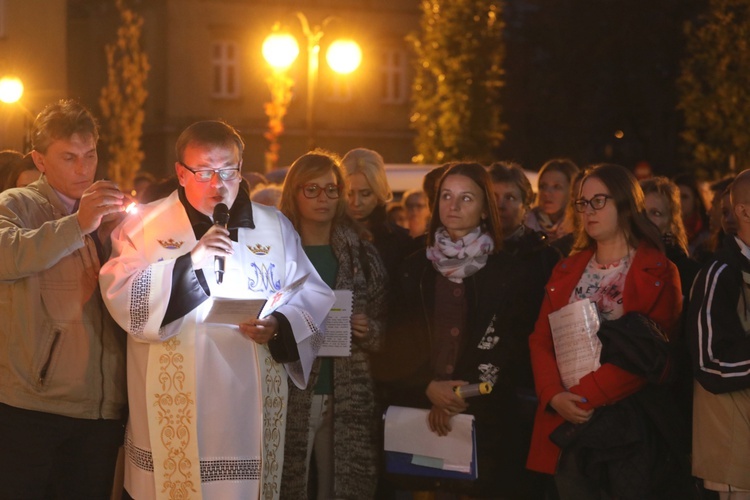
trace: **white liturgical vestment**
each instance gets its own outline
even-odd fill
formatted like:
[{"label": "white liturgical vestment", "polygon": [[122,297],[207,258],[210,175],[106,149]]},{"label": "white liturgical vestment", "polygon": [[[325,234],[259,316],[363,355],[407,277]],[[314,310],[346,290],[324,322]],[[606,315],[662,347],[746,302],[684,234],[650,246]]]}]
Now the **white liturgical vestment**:
[{"label": "white liturgical vestment", "polygon": [[[203,499],[277,499],[282,470],[287,401],[287,375],[299,387],[304,387],[322,337],[319,328],[335,300],[310,263],[290,222],[274,208],[253,204],[244,196],[252,227],[238,227],[232,255],[227,256],[223,283],[217,285],[212,266],[202,270],[203,280],[190,291],[193,301],[196,294],[205,296],[197,306],[165,324],[168,307],[181,301],[179,278],[176,262],[197,244],[196,234],[177,191],[167,198],[139,208],[138,213],[130,215],[112,234],[113,256],[100,270],[101,293],[113,317],[128,333],[127,363],[130,416],[126,434],[126,491],[139,500],[158,498]],[[215,297],[242,299],[267,298],[278,290],[309,273],[303,288],[278,310],[290,325],[301,360],[283,365],[274,360],[267,345],[259,345],[241,334],[237,325],[208,324],[203,321]]]}]

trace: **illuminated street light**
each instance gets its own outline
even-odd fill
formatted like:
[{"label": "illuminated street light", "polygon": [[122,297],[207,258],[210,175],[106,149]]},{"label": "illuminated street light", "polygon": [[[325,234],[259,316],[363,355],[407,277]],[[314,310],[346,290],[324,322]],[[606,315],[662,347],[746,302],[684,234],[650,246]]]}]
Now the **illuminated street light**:
[{"label": "illuminated street light", "polygon": [[[328,17],[319,25],[311,27],[304,13],[298,12],[296,14],[301,24],[303,33],[307,41],[307,80],[306,125],[307,129],[308,147],[311,151],[315,146],[315,140],[314,117],[318,77],[320,61],[320,41],[324,34],[323,30],[334,17]],[[267,62],[275,69],[281,68],[286,69],[293,63],[299,52],[298,44],[291,35],[275,32],[267,37],[263,44],[263,55]],[[352,40],[336,40],[330,46],[325,57],[330,67],[337,73],[347,74],[357,69],[361,62],[362,52],[358,45]]]},{"label": "illuminated street light", "polygon": [[22,81],[18,78],[14,76],[5,76],[0,79],[0,101],[7,104],[12,104],[18,102],[22,96],[24,91],[24,87]]},{"label": "illuminated street light", "polygon": [[291,35],[287,33],[281,33],[275,32],[268,36],[265,40],[262,47],[262,53],[265,59],[274,69],[281,70],[287,70],[299,55],[299,47],[295,38]]},{"label": "illuminated street light", "polygon": [[362,57],[362,53],[358,44],[352,40],[336,40],[330,46],[326,55],[326,59],[330,67],[336,72],[342,74],[347,74],[351,73],[357,69],[361,63]]},{"label": "illuminated street light", "polygon": [[23,127],[24,133],[22,150],[27,151],[30,146],[30,133],[31,125],[35,118],[21,100],[24,94],[24,86],[21,79],[13,75],[8,74],[0,78],[0,102],[11,105],[11,108],[18,108],[23,114],[23,118],[24,122]]}]

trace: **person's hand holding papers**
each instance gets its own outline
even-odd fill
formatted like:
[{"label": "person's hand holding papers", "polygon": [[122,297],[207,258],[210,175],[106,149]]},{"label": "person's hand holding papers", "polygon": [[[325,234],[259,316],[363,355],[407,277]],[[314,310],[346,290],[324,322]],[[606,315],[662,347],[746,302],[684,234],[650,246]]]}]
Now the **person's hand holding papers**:
[{"label": "person's hand holding papers", "polygon": [[469,407],[466,401],[456,394],[453,389],[455,387],[465,385],[469,382],[459,380],[451,380],[447,381],[431,381],[426,390],[426,394],[433,405],[428,418],[429,425],[431,430],[440,436],[445,436],[451,431],[450,418],[455,415],[464,411]]}]

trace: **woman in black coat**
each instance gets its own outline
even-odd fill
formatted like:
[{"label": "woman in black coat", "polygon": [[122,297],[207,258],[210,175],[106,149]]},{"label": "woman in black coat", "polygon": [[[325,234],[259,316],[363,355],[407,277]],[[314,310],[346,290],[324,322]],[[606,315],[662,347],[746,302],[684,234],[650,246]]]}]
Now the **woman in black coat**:
[{"label": "woman in black coat", "polygon": [[[518,409],[515,397],[516,377],[529,362],[526,345],[528,332],[532,330],[536,311],[525,310],[529,294],[516,265],[517,259],[501,250],[502,235],[489,175],[481,165],[473,163],[458,163],[450,166],[441,179],[428,235],[428,248],[410,255],[403,266],[397,289],[401,312],[397,328],[399,347],[395,354],[402,373],[393,391],[393,404],[430,409],[427,424],[437,438],[450,432],[451,418],[461,412],[475,415],[479,478],[475,481],[441,481],[440,485],[426,480],[400,481],[401,485],[421,489],[443,489],[478,497],[522,497],[524,469],[527,445],[520,440]],[[454,392],[455,386],[489,381],[494,386],[491,394],[464,400]]]},{"label": "woman in black coat", "polygon": [[362,147],[350,151],[342,158],[341,165],[347,172],[349,181],[348,208],[349,215],[360,223],[372,234],[373,242],[385,265],[390,278],[393,279],[405,257],[415,250],[416,246],[406,230],[387,221],[386,206],[392,199],[393,195],[387,181],[383,159],[377,152]]}]

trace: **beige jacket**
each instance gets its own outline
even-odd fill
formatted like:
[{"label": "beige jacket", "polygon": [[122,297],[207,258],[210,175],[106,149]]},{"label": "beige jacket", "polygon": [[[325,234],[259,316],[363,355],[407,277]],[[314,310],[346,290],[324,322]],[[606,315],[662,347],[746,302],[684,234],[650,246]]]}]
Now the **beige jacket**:
[{"label": "beige jacket", "polygon": [[697,477],[717,483],[727,484],[737,488],[750,490],[750,425],[750,388],[722,394],[713,394],[707,391],[696,381],[694,385],[693,462],[693,474]]},{"label": "beige jacket", "polygon": [[103,307],[98,284],[99,260],[95,243],[91,235],[82,235],[76,216],[67,214],[65,207],[44,176],[26,188],[8,190],[0,194],[0,352],[0,402],[20,408],[78,418],[94,419],[99,418],[114,419],[122,417],[126,402],[125,371],[125,336]]}]

